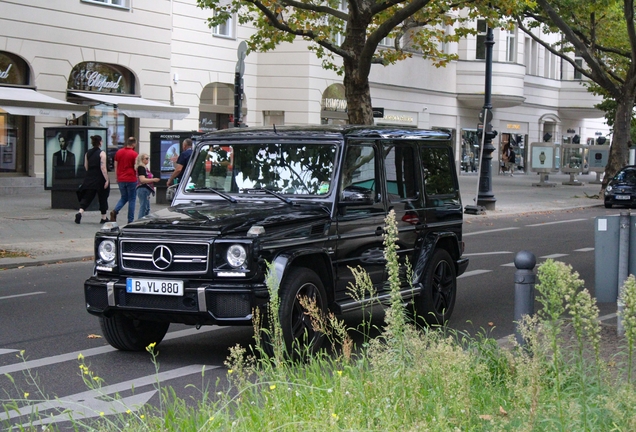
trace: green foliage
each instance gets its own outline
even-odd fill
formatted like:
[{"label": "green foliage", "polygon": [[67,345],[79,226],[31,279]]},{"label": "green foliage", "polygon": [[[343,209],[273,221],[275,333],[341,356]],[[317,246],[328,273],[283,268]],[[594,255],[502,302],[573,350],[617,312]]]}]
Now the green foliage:
[{"label": "green foliage", "polygon": [[[298,431],[372,430],[479,431],[636,431],[636,390],[621,370],[610,370],[595,359],[588,359],[579,348],[579,343],[599,344],[598,309],[577,274],[566,264],[548,260],[538,269],[537,299],[543,308],[534,316],[523,319],[522,331],[528,346],[502,346],[484,333],[475,337],[449,330],[426,328],[419,330],[405,320],[402,304],[393,295],[386,330],[381,336],[369,341],[368,350],[338,353],[335,344],[331,353],[322,352],[302,363],[291,361],[277,353],[253,355],[245,347],[233,346],[226,362],[228,381],[209,392],[203,369],[196,398],[184,400],[178,398],[173,388],[161,386],[159,408],[145,407],[138,411],[133,407],[125,413],[72,422],[72,429],[85,431],[244,431],[267,430]],[[629,276],[621,295],[627,343],[632,346],[636,335],[636,278]],[[395,220],[390,215],[386,220],[385,242],[391,283],[397,283],[397,249],[391,246],[396,234]],[[11,398],[0,401],[6,414],[35,402],[29,394],[15,388]],[[0,423],[4,429],[40,432],[43,414],[35,412],[23,423],[16,425],[5,420]],[[99,391],[103,382],[79,356],[80,374],[89,388]],[[365,287],[350,287],[360,299],[367,296],[370,281],[358,269],[356,278]],[[316,315],[316,326],[343,326],[337,320]],[[268,283],[271,295],[277,293],[278,279],[271,271]],[[148,347],[155,370],[159,371],[158,354],[154,344]],[[276,340],[276,311],[274,306],[270,329]],[[573,328],[574,344],[565,336]]]},{"label": "green foliage", "polygon": [[[281,43],[290,43],[299,38],[309,42],[308,48],[321,60],[323,68],[344,75],[344,84],[348,87],[347,96],[349,119],[351,124],[372,124],[371,103],[368,80],[371,64],[390,65],[416,55],[421,55],[431,60],[435,66],[442,67],[458,57],[441,49],[444,44],[458,41],[469,34],[476,34],[471,22],[477,17],[485,17],[494,25],[505,25],[498,22],[498,3],[508,9],[520,2],[524,4],[526,0],[459,0],[451,2],[443,0],[402,0],[387,2],[379,2],[375,0],[328,0],[324,1],[312,0],[299,1],[283,0],[197,0],[198,7],[212,9],[213,15],[207,20],[210,27],[222,24],[235,13],[240,24],[249,24],[255,31],[247,41],[248,51],[265,52],[273,50]],[[393,44],[380,46],[381,42],[389,40]],[[358,98],[353,95],[363,89]]]}]

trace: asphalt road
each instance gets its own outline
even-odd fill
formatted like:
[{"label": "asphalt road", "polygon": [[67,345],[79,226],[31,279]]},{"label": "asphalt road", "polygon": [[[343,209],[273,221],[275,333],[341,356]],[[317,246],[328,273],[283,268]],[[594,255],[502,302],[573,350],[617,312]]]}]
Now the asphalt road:
[{"label": "asphalt road", "polygon": [[[129,406],[158,402],[155,369],[148,353],[127,353],[114,350],[103,340],[97,318],[87,314],[84,307],[83,282],[92,272],[92,262],[78,262],[0,271],[0,386],[6,394],[1,397],[20,398],[28,391],[30,400],[59,398],[52,406],[73,409],[76,413],[85,412],[90,404],[93,408],[92,415],[100,411],[109,412],[113,407],[98,399],[96,393],[89,393],[81,378],[77,357],[81,352],[92,371],[105,381],[105,393],[117,391],[125,397]],[[589,209],[505,217],[467,219],[464,230],[466,247],[465,254],[471,260],[467,273],[458,280],[458,298],[450,326],[471,333],[483,330],[498,339],[513,333],[515,253],[527,249],[536,255],[538,264],[550,257],[571,264],[586,282],[586,286],[594,295],[594,219],[599,215],[618,214],[619,210]],[[207,386],[213,389],[218,377],[223,384],[226,373],[223,362],[234,344],[250,345],[252,327],[231,328],[207,327],[199,330],[175,324],[159,348],[159,380],[172,386],[181,397],[197,397],[197,390]],[[615,304],[601,304],[601,314],[615,313]],[[31,384],[24,374],[28,371],[37,374],[37,385]],[[346,321],[354,326],[357,317],[351,314]],[[380,324],[382,315],[379,310],[374,321]],[[15,386],[6,377],[7,372],[15,379]],[[26,362],[17,358],[23,349]],[[40,405],[40,412],[51,406]],[[0,421],[7,416],[0,412]]]}]

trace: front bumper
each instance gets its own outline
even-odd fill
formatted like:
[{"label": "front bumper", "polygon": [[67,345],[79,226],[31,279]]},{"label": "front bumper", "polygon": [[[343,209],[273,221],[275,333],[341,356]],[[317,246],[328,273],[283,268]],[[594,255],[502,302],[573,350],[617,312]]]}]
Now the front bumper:
[{"label": "front bumper", "polygon": [[126,293],[126,278],[94,276],[85,281],[84,288],[87,311],[92,314],[108,316],[120,312],[137,319],[147,319],[194,325],[251,325],[253,308],[265,305],[268,299],[268,291],[265,284],[214,284],[198,281],[184,281],[185,291],[183,296],[172,296]]}]

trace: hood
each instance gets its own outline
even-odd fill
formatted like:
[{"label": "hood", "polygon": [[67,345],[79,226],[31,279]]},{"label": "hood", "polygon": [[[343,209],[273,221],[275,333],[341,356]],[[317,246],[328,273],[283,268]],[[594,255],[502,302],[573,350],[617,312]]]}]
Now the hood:
[{"label": "hood", "polygon": [[234,203],[215,201],[214,202],[196,205],[192,204],[182,204],[153,213],[124,227],[124,231],[128,229],[134,229],[203,230],[208,230],[221,234],[246,232],[251,226],[256,225],[272,228],[279,226],[291,227],[290,225],[308,223],[329,218],[329,211],[325,206],[313,205],[292,206],[287,204],[275,202],[244,202]]}]

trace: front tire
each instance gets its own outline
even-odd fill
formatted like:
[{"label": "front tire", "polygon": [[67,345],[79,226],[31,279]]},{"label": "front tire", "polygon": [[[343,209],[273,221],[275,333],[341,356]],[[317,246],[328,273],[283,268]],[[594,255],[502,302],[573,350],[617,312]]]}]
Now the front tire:
[{"label": "front tire", "polygon": [[116,314],[110,317],[100,316],[100,325],[105,338],[111,346],[119,350],[126,351],[142,351],[153,342],[159,344],[163,339],[169,327],[170,323],[140,320],[133,319],[120,314]]},{"label": "front tire", "polygon": [[431,258],[431,260],[423,280],[423,289],[420,295],[414,299],[416,312],[418,320],[423,323],[429,325],[443,325],[450,319],[454,306],[456,298],[456,272],[454,263],[450,255],[446,250],[440,249],[436,249]]},{"label": "front tire", "polygon": [[299,298],[304,297],[314,300],[319,311],[325,316],[327,309],[327,298],[322,282],[315,272],[306,268],[298,267],[291,269],[282,282],[280,289],[280,305],[279,314],[283,338],[288,352],[293,357],[302,357],[315,354],[322,345],[324,335],[314,329],[307,311],[300,303]]},{"label": "front tire", "polygon": [[612,204],[611,203],[606,201],[604,204],[605,208],[611,209],[612,208]]}]

